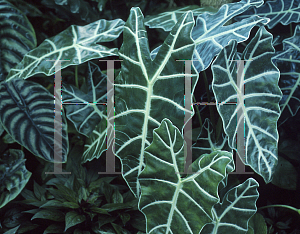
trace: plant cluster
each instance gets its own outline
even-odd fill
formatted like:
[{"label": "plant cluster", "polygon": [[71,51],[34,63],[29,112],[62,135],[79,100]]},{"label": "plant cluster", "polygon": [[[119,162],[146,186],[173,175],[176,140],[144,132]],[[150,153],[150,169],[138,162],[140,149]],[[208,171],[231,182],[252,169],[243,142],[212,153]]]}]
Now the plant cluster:
[{"label": "plant cluster", "polygon": [[[133,1],[113,6],[112,1],[92,0],[44,0],[37,4],[20,0],[0,0],[1,29],[0,34],[0,146],[0,231],[4,233],[118,233],[177,234],[239,233],[244,234],[297,233],[298,227],[292,224],[299,216],[279,221],[275,208],[286,209],[300,215],[295,202],[257,207],[259,196],[258,187],[272,183],[281,189],[298,191],[299,146],[300,68],[299,64],[300,48],[300,2],[296,0],[266,1],[260,0],[245,0],[224,4],[218,9],[196,5],[190,1],[182,5],[176,1],[162,1],[156,11],[154,1]],[[116,171],[122,171],[119,175],[97,174],[106,170],[110,148],[116,157]],[[246,178],[233,173],[240,170],[235,162],[239,159],[256,174]],[[113,74],[103,61],[115,61]],[[37,27],[33,19],[43,19],[43,29]],[[62,103],[61,113],[53,113],[53,107],[57,111],[57,103]],[[287,28],[287,33],[279,33],[276,27]],[[266,207],[270,217],[263,211]],[[54,156],[61,153],[59,160]],[[111,81],[114,89],[109,89]]]}]

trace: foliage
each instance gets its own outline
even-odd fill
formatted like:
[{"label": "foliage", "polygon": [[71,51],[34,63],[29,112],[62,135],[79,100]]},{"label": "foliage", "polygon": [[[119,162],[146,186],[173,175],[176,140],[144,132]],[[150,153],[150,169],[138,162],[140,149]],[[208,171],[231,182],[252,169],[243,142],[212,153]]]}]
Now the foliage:
[{"label": "foliage", "polygon": [[[299,41],[299,2],[295,0],[282,0],[279,7],[276,1],[248,0],[225,4],[218,9],[191,4],[186,5],[168,1],[169,10],[164,10],[167,1],[159,3],[156,12],[152,1],[126,2],[113,6],[111,1],[90,0],[44,0],[37,4],[20,0],[0,0],[1,29],[0,34],[0,133],[2,146],[0,154],[0,231],[7,233],[124,233],[194,233],[273,233],[275,225],[283,231],[291,229],[290,222],[278,222],[257,213],[259,179],[262,184],[270,182],[284,189],[297,190],[296,164],[300,162],[299,157],[292,156],[298,149],[300,135],[291,140],[285,130],[299,121],[300,96]],[[242,180],[231,172],[235,171],[234,151],[239,158],[241,146],[238,141],[239,126],[243,126],[245,146],[243,162],[256,173],[255,177]],[[98,59],[113,60],[120,59],[120,63],[115,62],[114,97],[114,117],[105,107],[111,90],[107,89],[111,72]],[[62,127],[59,133],[60,140],[54,139],[53,96],[58,90],[62,92]],[[121,174],[113,177],[96,173],[106,168],[105,152],[111,145]],[[57,143],[61,145],[63,174],[47,174],[60,163],[54,157]],[[57,73],[58,60],[62,60],[61,65],[62,87],[53,87],[53,75]],[[186,127],[189,120],[193,123],[191,148],[187,149]],[[291,25],[291,35],[278,34],[274,29],[279,25]],[[206,100],[216,105],[186,107],[186,103]],[[115,141],[108,134],[112,117],[114,121]],[[34,19],[43,20],[43,29],[39,29]],[[190,165],[186,162],[188,150],[192,151]],[[185,86],[186,79],[190,79],[190,91]],[[290,206],[281,206],[295,211],[299,210]],[[190,74],[185,73],[190,63]],[[38,167],[29,169],[34,162]],[[211,70],[212,78],[207,77]]]}]

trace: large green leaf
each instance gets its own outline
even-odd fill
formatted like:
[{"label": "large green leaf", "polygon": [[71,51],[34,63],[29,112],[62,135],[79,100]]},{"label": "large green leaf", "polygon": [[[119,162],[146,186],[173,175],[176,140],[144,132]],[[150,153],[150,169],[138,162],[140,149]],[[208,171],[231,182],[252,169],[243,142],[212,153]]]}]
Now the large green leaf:
[{"label": "large green leaf", "polygon": [[206,225],[202,231],[203,234],[210,233],[226,234],[230,233],[241,234],[246,234],[248,229],[248,222],[251,217],[256,213],[256,202],[259,196],[257,189],[259,185],[253,178],[249,178],[243,183],[229,190],[225,195],[221,203],[216,204],[213,208],[213,215],[214,219],[212,223]]},{"label": "large green leaf", "polygon": [[[225,24],[235,16],[240,14],[252,6],[258,7],[263,4],[263,0],[243,0],[237,3],[224,4],[217,13],[213,14],[206,13],[202,14],[197,17],[196,24],[192,32],[192,37],[195,42],[196,46],[193,57],[193,63],[198,72],[206,69],[210,64],[215,56],[221,51],[223,47],[227,45],[230,40],[234,39],[240,42],[247,40],[250,34],[251,29],[255,26],[260,26],[266,24],[270,19],[260,17],[255,15],[241,21],[225,26]],[[160,46],[151,52],[151,57],[154,58],[160,48]]]},{"label": "large green leaf", "polygon": [[26,53],[36,47],[36,38],[34,30],[31,24],[25,15],[13,5],[9,2],[5,0],[0,0],[0,58],[0,81],[4,80],[7,75],[12,67],[18,64],[22,59]]},{"label": "large green leaf", "polygon": [[0,208],[4,207],[7,203],[16,198],[28,182],[30,177],[32,173],[26,169],[25,164],[26,159],[24,159],[24,154],[21,150],[11,149],[3,154],[0,158]]},{"label": "large green leaf", "polygon": [[35,49],[26,54],[22,61],[16,67],[11,69],[6,79],[6,81],[19,77],[25,79],[39,73],[42,73],[48,76],[55,74],[55,66],[57,62],[47,61],[48,60],[70,60],[61,62],[61,70],[71,65],[77,65],[92,59],[100,58],[108,56],[117,55],[117,49],[115,48],[110,49],[104,46],[95,44],[101,42],[108,42],[118,38],[123,29],[124,21],[120,19],[109,21],[103,19],[84,26],[77,26],[73,25],[57,35],[49,39],[47,39],[43,42]]},{"label": "large green leaf", "polygon": [[168,119],[164,119],[159,128],[155,129],[152,144],[145,149],[146,166],[139,177],[142,192],[139,202],[139,209],[145,214],[147,221],[147,233],[182,234],[198,234],[206,223],[210,223],[213,220],[212,207],[220,201],[218,194],[218,184],[228,175],[226,174],[234,169],[227,165],[233,160],[232,153],[224,151],[215,151],[210,154],[205,154],[200,157],[190,165],[194,173],[183,178],[178,172],[183,172],[185,163],[184,156],[184,143],[183,138],[178,129]]},{"label": "large green leaf", "polygon": [[[185,112],[195,113],[193,109],[186,110],[184,107],[184,95],[185,71],[183,61],[175,61],[178,59],[190,60],[194,49],[194,44],[190,35],[194,22],[192,14],[190,11],[181,17],[177,24],[175,25],[154,60],[150,59],[150,54],[146,30],[143,23],[143,16],[139,8],[132,8],[128,19],[124,28],[124,41],[119,53],[120,56],[123,60],[121,70],[115,81],[115,154],[122,160],[122,169],[123,175],[131,190],[138,197],[140,193],[140,187],[137,178],[144,166],[144,149],[152,142],[153,129],[159,126],[164,117],[168,117],[179,129],[183,130]],[[192,93],[198,79],[198,75],[192,66]]]},{"label": "large green leaf", "polygon": [[247,18],[253,15],[270,18],[270,22],[266,25],[271,29],[279,23],[283,24],[284,25],[288,25],[292,23],[296,23],[300,22],[300,15],[299,0],[275,0],[273,1],[268,1],[262,6],[256,9],[257,8],[251,8],[235,18],[237,20],[239,20]]},{"label": "large green leaf", "polygon": [[[213,79],[213,83],[212,87],[216,98],[217,103],[238,102],[238,105],[217,105],[218,112],[222,118],[225,132],[229,137],[228,141],[231,148],[236,150],[236,144],[237,126],[244,122],[245,152],[245,164],[251,166],[253,170],[262,176],[266,182],[270,182],[277,163],[277,148],[278,138],[277,123],[280,113],[279,104],[282,94],[278,86],[279,72],[271,60],[274,53],[274,49],[272,45],[272,34],[268,33],[264,27],[258,30],[255,36],[244,50],[241,59],[245,61],[244,73],[242,73],[242,80],[240,86],[237,85],[237,62],[231,60],[237,60],[236,51],[237,41],[231,41],[222,51],[212,65]],[[238,112],[242,113],[238,120],[236,116]],[[242,89],[245,88],[244,95]]]},{"label": "large green leaf", "polygon": [[289,38],[283,40],[283,50],[277,53],[272,59],[272,60],[280,70],[280,76],[279,85],[282,91],[283,96],[280,102],[281,114],[279,121],[280,122],[279,126],[285,122],[289,117],[296,115],[300,107],[300,60],[299,62],[300,54],[300,26],[297,25],[293,36]]},{"label": "large green leaf", "polygon": [[54,139],[54,134],[55,130],[54,125],[54,113],[54,100],[53,96],[49,91],[39,84],[34,82],[17,78],[11,81],[7,82],[4,81],[0,83],[0,121],[3,125],[4,129],[11,135],[14,140],[37,156],[49,162],[54,162],[54,144],[61,144],[62,148],[62,158],[60,162],[66,163],[68,151],[68,140],[66,119],[64,113],[62,115],[62,127],[62,133],[61,137],[62,141],[58,139]]}]

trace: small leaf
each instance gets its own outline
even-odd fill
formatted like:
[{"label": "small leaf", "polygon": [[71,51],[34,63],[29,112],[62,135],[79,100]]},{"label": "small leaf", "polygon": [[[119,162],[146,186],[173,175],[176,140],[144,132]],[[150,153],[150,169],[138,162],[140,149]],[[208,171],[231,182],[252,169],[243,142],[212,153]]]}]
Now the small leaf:
[{"label": "small leaf", "polygon": [[58,233],[63,233],[64,231],[64,229],[62,225],[56,224],[52,224],[46,228],[43,234],[47,234]]},{"label": "small leaf", "polygon": [[18,226],[5,232],[4,234],[16,234],[17,232],[17,231],[21,225]]},{"label": "small leaf", "polygon": [[54,221],[64,221],[64,215],[61,211],[57,210],[52,210],[49,209],[45,210],[41,210],[34,215],[31,219],[32,220],[38,218],[42,219],[46,219]]},{"label": "small leaf", "polygon": [[46,189],[36,183],[36,181],[34,181],[34,193],[38,200],[42,200],[41,199],[44,195],[45,197]]},{"label": "small leaf", "polygon": [[80,208],[79,204],[78,203],[70,202],[63,202],[63,204],[65,207],[75,209]]},{"label": "small leaf", "polygon": [[122,213],[121,212],[120,217],[124,226],[126,225],[126,224],[130,219],[130,214],[126,213]]},{"label": "small leaf", "polygon": [[67,213],[65,217],[65,228],[64,232],[65,231],[69,228],[74,226],[85,221],[86,219],[85,215],[81,215],[74,211],[71,211]]},{"label": "small leaf", "polygon": [[123,198],[120,192],[118,191],[120,190],[115,189],[115,190],[112,195],[112,202],[115,203],[123,203]]}]

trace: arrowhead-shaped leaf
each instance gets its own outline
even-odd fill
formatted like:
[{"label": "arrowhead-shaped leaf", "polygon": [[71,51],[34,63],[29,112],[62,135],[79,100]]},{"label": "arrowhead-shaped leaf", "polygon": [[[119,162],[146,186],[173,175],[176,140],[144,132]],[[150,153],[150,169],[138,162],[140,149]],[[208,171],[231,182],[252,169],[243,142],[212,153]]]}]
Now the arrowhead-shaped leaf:
[{"label": "arrowhead-shaped leaf", "polygon": [[190,165],[194,174],[190,174],[183,178],[179,173],[184,171],[184,143],[182,135],[179,131],[168,119],[164,119],[159,128],[154,130],[153,140],[152,144],[145,149],[146,167],[139,176],[139,180],[142,187],[142,191],[139,203],[139,209],[145,214],[147,221],[147,233],[182,234],[198,234],[205,224],[212,222],[212,207],[219,202],[218,191],[218,184],[226,177],[228,172],[232,171],[232,167],[227,167],[229,163],[233,160],[231,153],[224,151],[215,151],[210,154],[205,154],[200,157]]},{"label": "arrowhead-shaped leaf", "polygon": [[[194,22],[191,11],[182,16],[178,22],[173,28],[154,60],[151,60],[146,31],[143,22],[143,16],[139,8],[132,8],[130,15],[124,27],[124,42],[119,52],[120,56],[123,60],[121,70],[115,82],[115,154],[121,159],[123,168],[124,177],[135,196],[139,196],[140,188],[137,178],[144,166],[144,150],[152,141],[153,129],[159,126],[163,118],[168,117],[179,129],[183,130],[185,112],[189,112],[193,114],[193,109],[186,110],[184,107],[184,92],[185,70],[183,61],[175,61],[179,59],[186,60],[191,60],[194,49],[194,44],[191,38],[191,32]],[[198,78],[198,74],[192,66],[192,93]]]},{"label": "arrowhead-shaped leaf", "polygon": [[[245,137],[245,164],[251,166],[253,170],[262,176],[266,182],[270,182],[277,163],[277,148],[278,138],[277,123],[280,113],[278,104],[282,96],[282,94],[278,86],[279,72],[270,59],[274,53],[274,49],[272,45],[272,34],[268,33],[263,26],[244,50],[241,60],[245,60],[244,71],[242,75],[243,82],[238,86],[236,69],[237,62],[231,60],[237,60],[236,51],[237,41],[231,41],[222,51],[212,65],[213,77],[213,91],[215,95],[217,103],[236,102],[238,98],[238,104],[228,105],[217,105],[218,112],[222,118],[225,132],[229,137],[228,141],[231,148],[236,150],[236,144],[237,126],[244,122],[244,136],[237,137]],[[243,113],[239,117],[237,122],[237,112]]]}]

